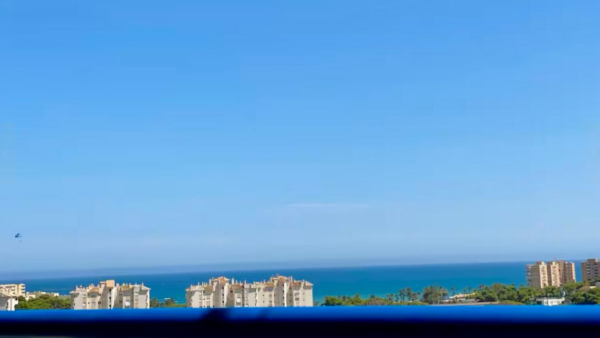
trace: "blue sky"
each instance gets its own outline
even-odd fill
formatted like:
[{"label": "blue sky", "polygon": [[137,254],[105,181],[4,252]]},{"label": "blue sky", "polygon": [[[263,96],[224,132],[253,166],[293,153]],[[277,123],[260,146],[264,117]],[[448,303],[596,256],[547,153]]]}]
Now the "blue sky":
[{"label": "blue sky", "polygon": [[[345,261],[420,263],[598,257],[600,182],[600,4],[596,1],[221,1],[42,1],[4,0],[0,6],[0,271],[13,271],[220,263]],[[12,238],[20,231],[22,242]]]}]

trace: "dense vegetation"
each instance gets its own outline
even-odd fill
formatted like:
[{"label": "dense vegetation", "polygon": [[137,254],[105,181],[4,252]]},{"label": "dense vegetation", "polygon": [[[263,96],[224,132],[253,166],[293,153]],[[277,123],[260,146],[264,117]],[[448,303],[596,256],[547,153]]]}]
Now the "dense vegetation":
[{"label": "dense vegetation", "polygon": [[27,300],[23,297],[18,297],[18,303],[15,307],[16,310],[31,310],[54,309],[71,309],[71,302],[69,298],[65,297],[55,297],[48,295],[41,295],[40,297]]},{"label": "dense vegetation", "polygon": [[480,288],[474,292],[474,298],[480,301],[494,302],[499,301],[501,302],[506,301],[516,302],[524,304],[533,304],[536,298],[547,297],[559,297],[564,296],[566,300],[576,305],[600,304],[600,288],[592,288],[589,284],[580,282],[568,283],[561,286],[561,288],[550,286],[543,289],[539,289],[522,286],[517,288],[513,285],[495,284],[489,287],[485,286],[480,286]]},{"label": "dense vegetation", "polygon": [[[23,297],[18,297],[18,303],[14,309],[21,310],[53,309],[71,309],[71,302],[69,298],[65,297],[54,297],[47,295],[41,295],[40,297],[32,299],[28,301]],[[171,299],[167,299],[162,302],[153,297],[150,302],[150,308],[170,308],[185,307],[185,304],[180,304]]]},{"label": "dense vegetation", "polygon": [[[564,296],[567,301],[577,305],[590,304],[600,304],[600,288],[595,288],[586,283],[577,282],[565,284],[560,288],[552,286],[540,289],[524,286],[519,286],[496,283],[490,286],[480,285],[478,289],[466,288],[462,290],[463,294],[467,295],[466,300],[502,304],[535,304],[537,298],[548,297],[560,297]],[[414,292],[411,288],[401,289],[395,294],[389,294],[384,298],[373,296],[363,299],[358,294],[352,297],[348,296],[326,296],[321,306],[355,306],[378,305],[412,305],[435,304],[458,302],[455,298],[449,297],[456,295],[456,288],[448,290],[438,286],[428,286],[420,292]]]},{"label": "dense vegetation", "polygon": [[362,298],[358,293],[352,297],[346,296],[326,296],[321,306],[367,306],[390,305],[416,305],[437,304],[441,303],[448,294],[447,290],[441,287],[429,286],[423,290],[423,293],[415,292],[409,287],[405,289],[400,289],[398,293],[394,294],[388,294],[385,298],[377,297],[372,295],[368,298]]},{"label": "dense vegetation", "polygon": [[153,308],[175,308],[186,307],[186,304],[180,304],[175,301],[175,300],[168,298],[163,301],[162,302],[155,298],[150,299],[150,307]]},{"label": "dense vegetation", "polygon": [[331,296],[326,296],[322,305],[323,306],[368,306],[391,305],[423,305],[425,304],[418,301],[409,302],[407,301],[396,301],[396,299],[388,297],[384,298],[378,297],[372,295],[368,298],[362,298],[357,294],[353,297],[345,296],[341,296],[337,297]]},{"label": "dense vegetation", "polygon": [[[595,288],[591,289],[585,286],[584,287],[571,290],[568,294],[568,298],[573,304],[590,305],[600,304],[600,288]],[[577,282],[572,284],[578,284]]]},{"label": "dense vegetation", "polygon": [[560,297],[561,293],[559,288],[551,286],[543,289],[538,289],[525,286],[516,287],[514,284],[508,285],[497,283],[490,286],[482,285],[471,294],[470,298],[475,299],[480,302],[499,302],[513,304],[535,304],[535,299],[543,297]]}]

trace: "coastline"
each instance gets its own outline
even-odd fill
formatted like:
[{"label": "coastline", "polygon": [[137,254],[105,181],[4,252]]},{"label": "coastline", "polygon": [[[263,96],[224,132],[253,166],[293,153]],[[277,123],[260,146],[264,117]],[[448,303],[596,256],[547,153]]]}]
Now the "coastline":
[{"label": "coastline", "polygon": [[374,295],[378,297],[397,292],[400,288],[410,287],[417,290],[429,285],[438,285],[449,289],[453,287],[458,290],[469,286],[474,288],[482,284],[502,283],[519,285],[525,283],[524,262],[486,263],[430,264],[422,265],[394,265],[317,268],[273,269],[250,269],[246,270],[167,273],[156,273],[112,275],[100,274],[77,277],[62,277],[0,280],[3,282],[17,282],[26,284],[28,290],[55,292],[67,294],[74,289],[76,285],[86,285],[106,279],[115,279],[119,282],[142,283],[151,288],[151,297],[159,299],[171,298],[179,302],[185,301],[185,288],[213,277],[224,275],[239,280],[262,280],[276,274],[293,276],[298,279],[306,279],[315,285],[314,297],[315,301],[322,301],[327,295],[351,295],[358,294],[365,298]]}]

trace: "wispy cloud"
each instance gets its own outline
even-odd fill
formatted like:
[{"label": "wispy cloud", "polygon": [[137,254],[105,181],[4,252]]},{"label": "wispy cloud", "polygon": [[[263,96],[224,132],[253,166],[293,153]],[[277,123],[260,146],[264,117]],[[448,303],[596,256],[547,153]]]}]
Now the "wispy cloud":
[{"label": "wispy cloud", "polygon": [[370,205],[359,203],[293,203],[285,205],[288,208],[308,208],[331,209],[336,208],[351,209],[361,209],[368,208]]},{"label": "wispy cloud", "polygon": [[[144,237],[139,239],[135,244],[138,248],[149,249],[154,249],[171,248],[175,246],[180,247],[192,247],[198,245],[209,247],[216,247],[238,243],[238,239],[233,237],[212,235],[201,236],[195,235],[191,236],[187,235],[183,236],[170,236]],[[118,247],[131,246],[131,242],[121,241],[111,241],[111,245]]]}]

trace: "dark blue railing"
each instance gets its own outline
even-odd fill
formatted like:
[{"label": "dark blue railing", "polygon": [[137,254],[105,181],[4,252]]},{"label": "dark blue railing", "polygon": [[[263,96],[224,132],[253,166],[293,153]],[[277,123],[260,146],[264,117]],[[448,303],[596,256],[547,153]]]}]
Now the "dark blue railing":
[{"label": "dark blue railing", "polygon": [[86,337],[260,337],[373,337],[379,336],[428,337],[530,337],[576,337],[582,333],[591,337],[600,334],[600,306],[557,306],[553,307],[531,306],[391,306],[387,307],[333,307],[297,308],[196,309],[105,310],[72,310],[0,312],[0,336],[63,336]]}]

